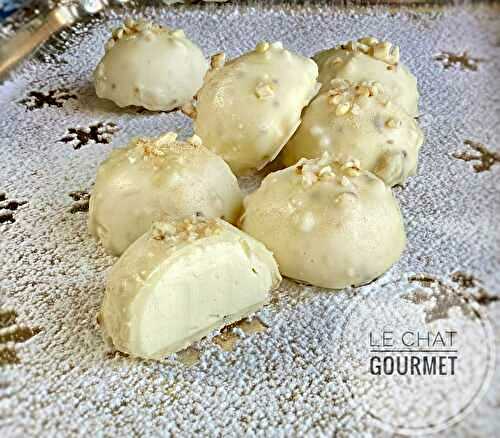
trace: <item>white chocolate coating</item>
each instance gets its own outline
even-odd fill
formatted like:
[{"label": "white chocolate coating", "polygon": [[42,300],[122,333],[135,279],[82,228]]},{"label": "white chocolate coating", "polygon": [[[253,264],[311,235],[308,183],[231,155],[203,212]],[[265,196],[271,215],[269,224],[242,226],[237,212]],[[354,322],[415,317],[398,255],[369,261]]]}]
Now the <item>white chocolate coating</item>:
[{"label": "white chocolate coating", "polygon": [[418,100],[419,96],[416,79],[399,60],[399,47],[387,42],[379,42],[376,38],[366,37],[334,48],[319,52],[313,58],[319,66],[319,80],[322,85],[322,91],[328,90],[330,86],[330,81],[335,78],[347,79],[353,82],[376,81],[381,83],[387,96],[395,103],[402,107],[412,117],[418,116]]},{"label": "white chocolate coating", "polygon": [[301,111],[316,94],[318,87],[317,81],[318,71],[316,64],[308,59],[284,49],[280,42],[271,44],[264,42],[258,44],[256,49],[229,62],[222,67],[215,68],[207,73],[204,84],[198,94],[195,132],[202,138],[205,145],[223,157],[237,175],[249,174],[260,169],[273,160],[299,125]]},{"label": "white chocolate coating", "polygon": [[105,336],[117,350],[139,357],[156,358],[181,350],[214,330],[236,321],[258,310],[269,298],[268,292],[279,284],[281,277],[272,254],[259,242],[220,219],[207,219],[199,217],[176,222],[172,221],[156,223],[125,252],[113,267],[109,275],[101,311],[100,320]]},{"label": "white chocolate coating", "polygon": [[167,215],[176,218],[182,218],[199,212],[207,217],[222,217],[230,222],[234,222],[239,214],[242,206],[242,195],[235,177],[226,163],[214,153],[202,146],[200,139],[195,136],[185,141],[178,141],[176,133],[168,133],[156,139],[141,138],[133,140],[127,147],[115,150],[109,156],[100,166],[92,193],[90,203],[88,227],[91,234],[99,240],[109,253],[119,255],[142,234],[147,231],[153,222],[164,219]]},{"label": "white chocolate coating", "polygon": [[177,108],[190,101],[201,86],[208,67],[208,63],[199,47],[187,38],[182,30],[171,30],[148,22],[127,20],[123,26],[113,31],[113,35],[106,45],[106,51],[94,73],[95,90],[98,97],[109,99],[121,107],[132,105],[140,106],[153,111],[167,111]]},{"label": "white chocolate coating", "polygon": [[341,79],[335,79],[330,89],[316,97],[305,110],[302,116],[302,123],[282,152],[283,162],[287,165],[292,165],[302,158],[314,158],[321,157],[325,151],[339,160],[359,159],[362,168],[376,174],[390,186],[404,183],[407,177],[416,173],[419,150],[423,142],[423,134],[417,122],[402,109],[386,97],[380,84],[371,82],[354,83]]},{"label": "white chocolate coating", "polygon": [[389,187],[380,179],[371,173],[360,169],[358,162],[341,163],[333,160],[326,154],[320,159],[302,160],[295,165],[268,175],[258,190],[245,198],[244,203],[245,210],[241,220],[242,229],[265,244],[274,254],[283,275],[318,286],[337,289],[353,285],[365,284],[379,276],[398,260],[405,246],[405,231],[399,207]]}]

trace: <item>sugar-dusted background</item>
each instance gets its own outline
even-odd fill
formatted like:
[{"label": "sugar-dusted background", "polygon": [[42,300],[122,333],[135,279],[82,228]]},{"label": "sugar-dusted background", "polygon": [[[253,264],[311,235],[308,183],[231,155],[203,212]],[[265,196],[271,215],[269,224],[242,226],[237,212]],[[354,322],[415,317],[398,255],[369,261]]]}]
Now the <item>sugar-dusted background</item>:
[{"label": "sugar-dusted background", "polygon": [[[129,13],[183,29],[210,55],[223,49],[230,57],[252,48],[259,39],[280,40],[291,49],[307,55],[334,44],[370,33],[400,44],[403,60],[418,77],[421,93],[421,122],[427,139],[422,149],[418,175],[395,191],[403,209],[408,235],[408,248],[399,262],[385,275],[366,287],[332,292],[285,280],[270,304],[258,316],[269,327],[254,334],[235,329],[236,346],[226,352],[210,337],[185,353],[156,362],[134,360],[111,353],[102,340],[94,319],[103,295],[106,274],[113,261],[86,233],[88,195],[99,162],[134,135],[154,135],[173,129],[188,135],[191,121],[179,113],[161,114],[121,109],[95,98],[90,77],[112,28],[126,12],[109,12],[56,38],[36,56],[19,67],[11,79],[0,85],[0,305],[0,434],[6,437],[49,436],[214,435],[284,436],[303,435],[371,436],[384,434],[370,423],[364,403],[356,395],[360,387],[382,400],[385,394],[354,378],[352,364],[335,354],[343,312],[356,297],[394,295],[415,289],[411,276],[425,274],[465,293],[475,293],[477,288],[453,280],[456,271],[472,276],[482,289],[480,302],[494,324],[497,346],[499,341],[500,253],[499,117],[500,27],[499,7],[492,4],[416,9],[334,7],[326,3],[287,4],[253,2],[165,7],[137,7]],[[500,382],[497,375],[476,413],[444,435],[493,437],[500,429]],[[459,56],[465,51],[477,61],[477,71],[460,58],[451,65],[435,57],[445,51]],[[248,188],[255,187],[259,179],[241,181]],[[60,141],[69,135],[74,141]]]}]

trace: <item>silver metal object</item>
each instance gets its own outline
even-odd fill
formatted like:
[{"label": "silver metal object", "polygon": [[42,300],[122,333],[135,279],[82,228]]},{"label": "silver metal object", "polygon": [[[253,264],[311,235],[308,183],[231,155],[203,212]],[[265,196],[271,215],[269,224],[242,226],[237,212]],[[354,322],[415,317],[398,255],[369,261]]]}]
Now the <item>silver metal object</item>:
[{"label": "silver metal object", "polygon": [[95,14],[114,3],[119,4],[125,3],[129,0],[81,0],[76,2],[61,3],[46,14],[38,16],[33,19],[17,31],[15,35],[0,46],[0,78],[4,76],[19,62],[33,52],[53,35],[62,29],[71,25],[83,17]]}]

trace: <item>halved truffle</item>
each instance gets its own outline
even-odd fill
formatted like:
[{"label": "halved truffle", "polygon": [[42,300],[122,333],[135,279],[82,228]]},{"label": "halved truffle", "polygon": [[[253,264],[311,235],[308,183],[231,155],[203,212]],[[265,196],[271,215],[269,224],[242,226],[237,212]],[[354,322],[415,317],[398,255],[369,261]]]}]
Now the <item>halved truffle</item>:
[{"label": "halved truffle", "polygon": [[101,311],[100,318],[105,337],[118,350],[136,357],[157,358],[179,351],[213,331],[253,313],[269,300],[269,291],[278,285],[281,279],[275,260],[264,245],[222,220],[194,217],[177,222],[169,221],[156,223],[123,254],[110,272]]}]

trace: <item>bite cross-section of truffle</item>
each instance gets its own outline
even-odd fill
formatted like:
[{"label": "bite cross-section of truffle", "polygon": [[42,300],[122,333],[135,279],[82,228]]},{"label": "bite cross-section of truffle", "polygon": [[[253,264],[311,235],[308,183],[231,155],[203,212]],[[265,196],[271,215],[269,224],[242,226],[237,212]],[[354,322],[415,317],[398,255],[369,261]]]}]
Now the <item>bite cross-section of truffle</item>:
[{"label": "bite cross-section of truffle", "polygon": [[259,242],[221,219],[207,219],[199,215],[179,221],[170,220],[154,223],[148,231],[128,248],[111,270],[108,281],[99,319],[106,337],[114,348],[136,357],[157,358],[180,350],[207,335],[212,331],[239,320],[255,312],[269,300],[269,293],[281,280],[277,265],[271,253]]}]

